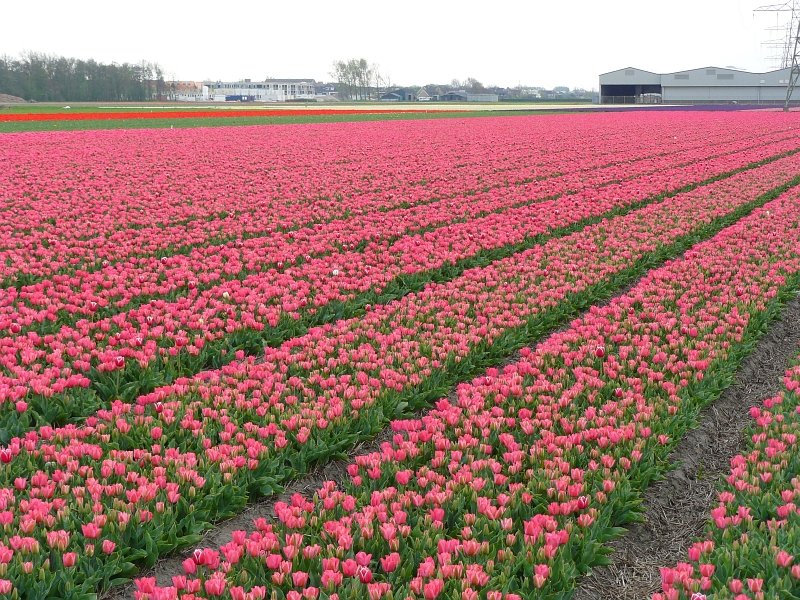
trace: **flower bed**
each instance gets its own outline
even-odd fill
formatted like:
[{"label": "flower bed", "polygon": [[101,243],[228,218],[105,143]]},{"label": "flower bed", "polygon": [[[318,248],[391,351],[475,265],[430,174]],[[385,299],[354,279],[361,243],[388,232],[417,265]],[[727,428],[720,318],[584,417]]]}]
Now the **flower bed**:
[{"label": "flower bed", "polygon": [[[386,302],[433,281],[445,281],[474,265],[480,265],[542,242],[542,237],[567,232],[606,213],[628,209],[636,200],[606,194],[572,201],[554,200],[514,209],[383,244],[372,244],[360,251],[339,251],[287,268],[275,269],[191,293],[172,302],[159,301],[97,321],[81,320],[73,327],[65,326],[44,337],[34,332],[0,338],[4,372],[0,377],[0,429],[6,432],[5,440],[35,424],[56,424],[90,413],[115,397],[129,400],[162,384],[229,361],[240,348],[257,355],[265,343],[276,343],[304,332],[307,323],[320,323],[351,314],[364,307]],[[663,204],[650,206],[641,214],[670,224],[669,214],[690,215],[690,222],[707,223],[787,182],[798,169],[800,156],[794,155],[674,197]]]},{"label": "flower bed", "polygon": [[[7,462],[0,475],[5,491],[6,546],[14,548],[5,576],[26,594],[86,592],[132,572],[131,560],[151,561],[169,549],[194,542],[209,521],[236,512],[251,494],[270,494],[293,475],[379,430],[389,416],[405,413],[405,403],[420,409],[460,379],[497,360],[645,272],[651,266],[707,236],[764,201],[745,202],[731,213],[731,197],[721,196],[652,205],[536,247],[483,268],[468,270],[456,279],[367,312],[366,316],[320,327],[267,352],[263,362],[246,360],[178,382],[127,404],[120,402],[88,419],[84,426],[44,427],[12,442],[0,460]],[[741,303],[751,302],[754,310],[764,310],[777,285],[798,266],[796,238],[790,235],[799,208],[795,193],[770,203],[769,207],[691,254],[696,257],[646,278],[662,286],[654,300],[670,302],[670,289],[682,290],[694,267],[718,269],[714,291],[735,290]],[[727,319],[704,322],[697,334],[741,326],[742,317],[734,310]],[[714,358],[702,348],[688,357],[695,369]],[[769,230],[773,264],[761,259],[765,229]],[[598,353],[599,339],[590,343],[591,353]],[[634,386],[628,394],[635,399],[642,391]],[[28,577],[26,562],[40,579]],[[733,254],[714,254],[717,246]],[[723,292],[719,311],[728,306]]]},{"label": "flower bed", "polygon": [[[289,128],[296,136],[286,135],[286,128],[228,130],[196,130],[165,135],[151,132],[90,132],[82,134],[26,134],[7,136],[0,160],[7,167],[0,171],[0,238],[6,253],[0,276],[16,287],[66,270],[101,269],[103,261],[116,262],[144,254],[167,253],[218,239],[229,240],[360,214],[534,180],[538,191],[547,191],[549,178],[580,189],[588,171],[600,170],[606,179],[625,178],[628,172],[679,160],[698,161],[723,152],[759,145],[765,148],[793,137],[795,130],[780,120],[739,118],[726,121],[709,118],[679,125],[662,117],[645,116],[633,129],[632,136],[621,136],[613,121],[577,119],[568,139],[556,120],[522,119],[511,140],[502,120],[485,119],[460,132],[441,124],[351,124],[347,127]],[[415,146],[423,143],[434,160],[393,160],[398,153],[413,156]],[[358,150],[353,141],[371,143],[371,153]],[[483,147],[503,146],[494,160]],[[650,154],[657,139],[666,158]],[[465,145],[472,135],[482,138],[483,145]],[[390,144],[397,135],[405,137],[400,148]],[[558,149],[543,154],[548,145]],[[315,156],[313,169],[307,156]]]},{"label": "flower bed", "polygon": [[[552,211],[552,204],[570,202],[592,203],[612,197],[635,198],[670,192],[714,178],[797,148],[798,139],[794,136],[769,144],[770,140],[740,142],[729,152],[715,145],[716,156],[703,159],[703,153],[688,157],[683,153],[651,160],[624,161],[622,165],[579,171],[580,179],[559,175],[550,179],[416,203],[406,208],[394,206],[372,211],[368,203],[358,206],[358,216],[275,229],[274,216],[269,210],[243,218],[228,216],[219,222],[225,229],[217,231],[202,220],[203,232],[189,232],[184,228],[154,227],[152,231],[137,229],[135,235],[157,243],[146,255],[121,259],[125,254],[118,254],[112,262],[107,259],[98,267],[71,272],[67,255],[49,265],[59,274],[28,285],[4,289],[0,311],[0,331],[13,325],[45,335],[63,324],[72,324],[79,318],[100,318],[118,313],[125,308],[134,308],[155,298],[171,298],[204,287],[221,281],[245,277],[269,267],[285,266],[342,249],[357,248],[456,223],[461,223],[539,202],[549,202],[541,210]],[[187,245],[186,239],[195,239],[196,243]]]},{"label": "flower bed", "polygon": [[[490,598],[501,600],[564,597],[578,576],[608,551],[601,546],[637,509],[641,489],[651,480],[698,409],[715,398],[765,323],[776,314],[782,299],[797,286],[800,272],[799,200],[795,197],[775,201],[647,276],[623,296],[585,316],[502,370],[494,370],[458,388],[456,398],[438,400],[435,409],[420,419],[393,422],[394,437],[377,452],[355,458],[343,483],[325,482],[311,499],[297,495],[276,505],[274,521],[258,520],[251,531],[234,531],[230,542],[216,548],[197,549],[184,563],[185,575],[173,577],[172,586],[159,588],[151,577],[137,580],[138,600],[229,597],[234,598]],[[795,442],[793,432],[778,424],[780,441],[757,433],[759,448],[772,449],[770,461],[754,454],[753,472],[733,475],[740,488],[760,487],[767,474],[794,464],[785,444]],[[792,504],[771,529],[759,528],[786,581],[792,557],[773,548],[775,532],[790,531],[778,522],[797,513]],[[791,502],[773,493],[768,496],[770,505]],[[762,583],[747,582],[752,591]]]}]

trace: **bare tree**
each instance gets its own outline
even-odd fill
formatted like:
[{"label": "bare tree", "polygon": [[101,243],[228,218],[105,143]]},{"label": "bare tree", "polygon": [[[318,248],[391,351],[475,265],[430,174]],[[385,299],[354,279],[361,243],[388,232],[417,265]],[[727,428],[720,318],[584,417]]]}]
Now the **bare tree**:
[{"label": "bare tree", "polygon": [[372,65],[375,73],[375,80],[376,94],[377,98],[380,98],[384,90],[389,90],[392,86],[391,81],[391,77],[387,75],[382,74],[379,70],[378,65]]},{"label": "bare tree", "polygon": [[365,100],[369,99],[377,70],[376,65],[371,65],[363,58],[334,62],[331,74],[337,80],[340,98],[351,100]]},{"label": "bare tree", "polygon": [[476,93],[485,91],[485,86],[481,82],[474,78],[470,77],[465,81],[465,88],[469,91]]}]

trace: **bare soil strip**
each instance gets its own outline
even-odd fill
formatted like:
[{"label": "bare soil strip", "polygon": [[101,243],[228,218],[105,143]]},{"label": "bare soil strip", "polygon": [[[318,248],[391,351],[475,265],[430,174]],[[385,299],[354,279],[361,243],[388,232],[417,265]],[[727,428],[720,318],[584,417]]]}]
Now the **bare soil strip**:
[{"label": "bare soil strip", "polygon": [[716,498],[717,483],[729,472],[731,458],[740,452],[745,442],[743,431],[750,423],[749,408],[782,390],[782,376],[800,350],[800,298],[795,298],[784,307],[780,319],[773,324],[742,364],[732,385],[711,405],[699,414],[699,426],[686,434],[670,458],[676,467],[661,480],[650,486],[644,494],[643,521],[629,526],[627,534],[610,544],[614,551],[609,557],[613,562],[608,566],[595,568],[592,573],[579,581],[574,600],[599,600],[609,598],[621,600],[645,600],[661,589],[660,566],[672,566],[687,559],[687,549],[703,532],[709,518],[709,511]]}]

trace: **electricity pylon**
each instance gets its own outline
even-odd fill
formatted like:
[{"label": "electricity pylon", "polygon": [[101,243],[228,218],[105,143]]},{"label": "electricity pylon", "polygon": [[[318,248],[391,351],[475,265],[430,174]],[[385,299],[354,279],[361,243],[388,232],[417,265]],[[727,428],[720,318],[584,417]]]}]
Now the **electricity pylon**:
[{"label": "electricity pylon", "polygon": [[792,0],[780,4],[766,5],[758,8],[753,12],[770,12],[775,13],[779,21],[788,17],[788,21],[773,28],[769,28],[770,31],[785,30],[785,38],[781,45],[777,39],[768,43],[773,47],[783,45],[782,58],[780,68],[790,68],[789,75],[787,81],[787,91],[784,106],[784,111],[788,111],[793,94],[800,78],[800,31],[800,0]]}]

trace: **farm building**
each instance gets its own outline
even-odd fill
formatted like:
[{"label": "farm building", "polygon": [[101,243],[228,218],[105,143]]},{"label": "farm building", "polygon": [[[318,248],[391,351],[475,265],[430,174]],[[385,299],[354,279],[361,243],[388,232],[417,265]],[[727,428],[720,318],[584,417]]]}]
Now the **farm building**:
[{"label": "farm building", "polygon": [[791,68],[780,69],[764,73],[755,73],[727,68],[708,67],[664,74],[659,74],[631,67],[603,74],[599,76],[601,103],[658,103],[681,104],[704,103],[727,103],[778,104],[784,102]]},{"label": "farm building", "polygon": [[467,92],[463,90],[457,91],[449,91],[438,98],[443,101],[466,102],[498,102],[499,98],[498,94],[490,93],[477,93]]},{"label": "farm building", "polygon": [[380,101],[407,102],[413,102],[417,100],[417,95],[415,91],[409,88],[397,88],[383,93],[380,97]]}]

